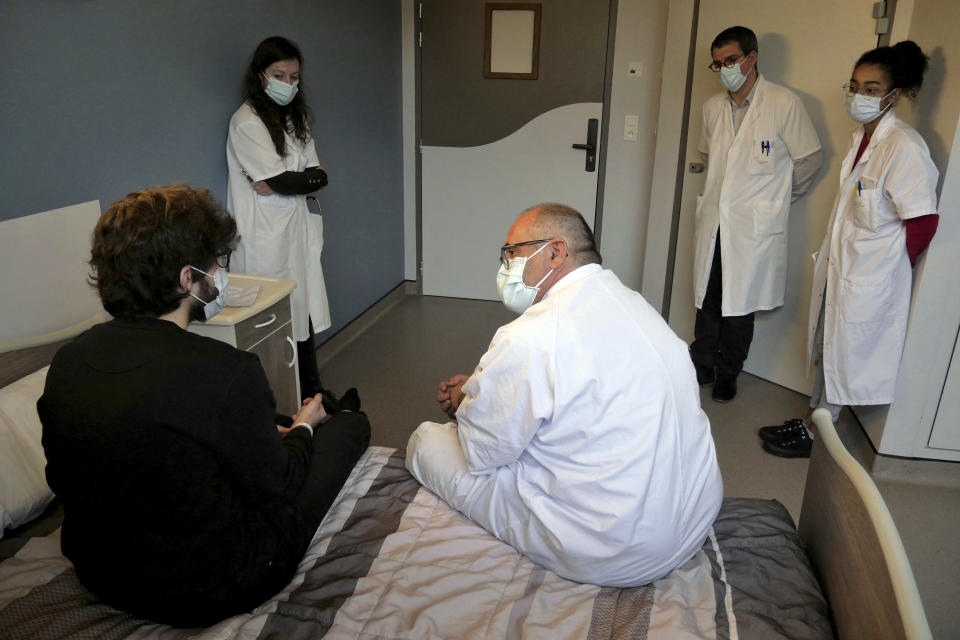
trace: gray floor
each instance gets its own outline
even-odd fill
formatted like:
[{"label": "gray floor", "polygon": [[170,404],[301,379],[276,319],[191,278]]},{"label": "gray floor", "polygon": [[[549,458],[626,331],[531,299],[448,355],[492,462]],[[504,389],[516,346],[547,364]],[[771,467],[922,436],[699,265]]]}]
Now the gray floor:
[{"label": "gray floor", "polygon": [[[410,433],[424,420],[446,421],[435,401],[438,383],[456,373],[470,374],[497,327],[516,317],[499,303],[407,295],[354,340],[334,353],[320,351],[321,377],[325,385],[337,392],[356,385],[372,425],[372,444],[403,448]],[[897,463],[899,471],[875,478],[901,533],[935,638],[960,638],[960,579],[960,558],[955,541],[960,525],[960,464],[907,461]],[[744,373],[739,380],[739,394],[734,401],[724,405],[711,401],[708,388],[701,391],[701,403],[710,419],[727,497],[775,498],[784,504],[796,520],[801,504],[808,461],[778,459],[763,452],[756,434],[757,427],[804,414],[807,397]],[[836,427],[847,447],[870,470],[875,454],[851,412],[844,410]],[[908,481],[916,465],[936,465],[937,472],[920,483]]]}]

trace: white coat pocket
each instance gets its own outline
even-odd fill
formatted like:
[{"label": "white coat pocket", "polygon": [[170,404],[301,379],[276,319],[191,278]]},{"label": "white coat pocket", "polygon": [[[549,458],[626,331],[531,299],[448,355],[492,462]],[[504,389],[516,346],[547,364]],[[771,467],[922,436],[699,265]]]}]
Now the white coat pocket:
[{"label": "white coat pocket", "polygon": [[243,238],[246,248],[246,270],[252,274],[279,277],[284,277],[288,269],[291,238],[296,238],[297,201],[295,197],[276,195],[264,196],[256,195],[257,210],[254,220],[254,230],[253,237]]},{"label": "white coat pocket", "polygon": [[754,236],[759,237],[784,234],[785,230],[786,217],[782,211],[782,200],[776,200],[772,201],[766,200],[759,200],[754,203],[753,212],[753,218]]},{"label": "white coat pocket", "polygon": [[856,185],[857,192],[853,198],[854,203],[853,210],[853,221],[856,227],[872,232],[876,230],[878,205],[877,201],[878,193],[876,189],[865,189]]},{"label": "white coat pocket", "polygon": [[776,152],[774,142],[771,138],[758,137],[754,139],[750,157],[749,172],[752,175],[757,175],[772,174],[774,171],[774,153]]},{"label": "white coat pocket", "polygon": [[893,282],[888,276],[866,276],[868,277],[843,278],[840,294],[837,301],[843,321],[849,324],[868,324],[880,322],[889,316],[892,311],[893,295]]}]

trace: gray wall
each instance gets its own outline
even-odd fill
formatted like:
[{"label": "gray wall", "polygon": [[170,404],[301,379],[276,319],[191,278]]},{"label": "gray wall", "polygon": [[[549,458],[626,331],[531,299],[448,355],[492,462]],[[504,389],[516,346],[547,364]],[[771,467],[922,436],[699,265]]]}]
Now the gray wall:
[{"label": "gray wall", "polygon": [[50,1],[4,0],[0,26],[0,63],[7,79],[0,100],[2,143],[0,221],[90,200],[100,200],[102,208],[140,187],[178,182],[209,188],[224,202],[226,194],[225,134],[229,117],[239,105],[241,77],[251,52],[262,38],[279,33],[296,41],[305,53],[304,82],[315,117],[314,131],[319,157],[330,173],[330,186],[321,193],[325,230],[323,261],[334,325],[320,339],[332,334],[403,280],[403,228],[400,5],[392,0],[290,0],[279,2],[244,0],[68,0]]}]

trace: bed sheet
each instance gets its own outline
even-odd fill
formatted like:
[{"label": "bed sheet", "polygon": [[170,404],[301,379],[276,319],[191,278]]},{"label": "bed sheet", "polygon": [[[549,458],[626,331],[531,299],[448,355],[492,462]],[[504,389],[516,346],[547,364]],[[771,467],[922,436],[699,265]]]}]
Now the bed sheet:
[{"label": "bed sheet", "polygon": [[279,594],[255,610],[204,629],[176,629],[144,621],[101,604],[80,585],[69,561],[60,554],[59,531],[29,540],[15,556],[0,563],[0,638],[28,640],[94,638],[125,640],[316,638],[458,638],[584,638],[589,640],[623,638],[833,638],[828,611],[789,515],[777,501],[746,499],[725,500],[719,516],[701,550],[679,569],[649,585],[627,589],[605,588],[568,581],[536,565],[442,502],[405,471],[403,451],[373,446],[362,456],[316,535],[292,582]]}]

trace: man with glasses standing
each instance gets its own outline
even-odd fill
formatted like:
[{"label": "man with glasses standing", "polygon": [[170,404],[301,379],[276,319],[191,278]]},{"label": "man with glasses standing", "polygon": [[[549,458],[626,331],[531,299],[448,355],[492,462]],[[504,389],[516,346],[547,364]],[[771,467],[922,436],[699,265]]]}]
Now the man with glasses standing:
[{"label": "man with glasses standing", "polygon": [[699,404],[699,392],[685,345],[640,294],[624,286],[612,272],[603,268],[589,227],[576,210],[550,203],[524,211],[511,228],[501,251],[497,282],[502,302],[520,316],[498,330],[471,376],[456,376],[440,385],[439,402],[454,423],[422,423],[407,445],[407,467],[418,480],[452,506],[539,564],[570,580],[626,588],[656,580],[692,556],[700,547],[721,505],[722,485],[708,420]]},{"label": "man with glasses standing", "polygon": [[757,70],[758,48],[756,35],[748,28],[737,26],[722,31],[711,44],[712,69],[725,90],[709,98],[703,106],[703,123],[698,148],[708,168],[703,195],[698,197],[694,236],[694,294],[697,311],[691,354],[701,386],[713,383],[712,397],[721,403],[733,399],[737,392],[736,380],[752,343],[755,311],[773,309],[783,305],[787,264],[787,222],[790,204],[807,192],[820,168],[822,158],[820,141],[800,99],[792,92],[765,79]]}]

